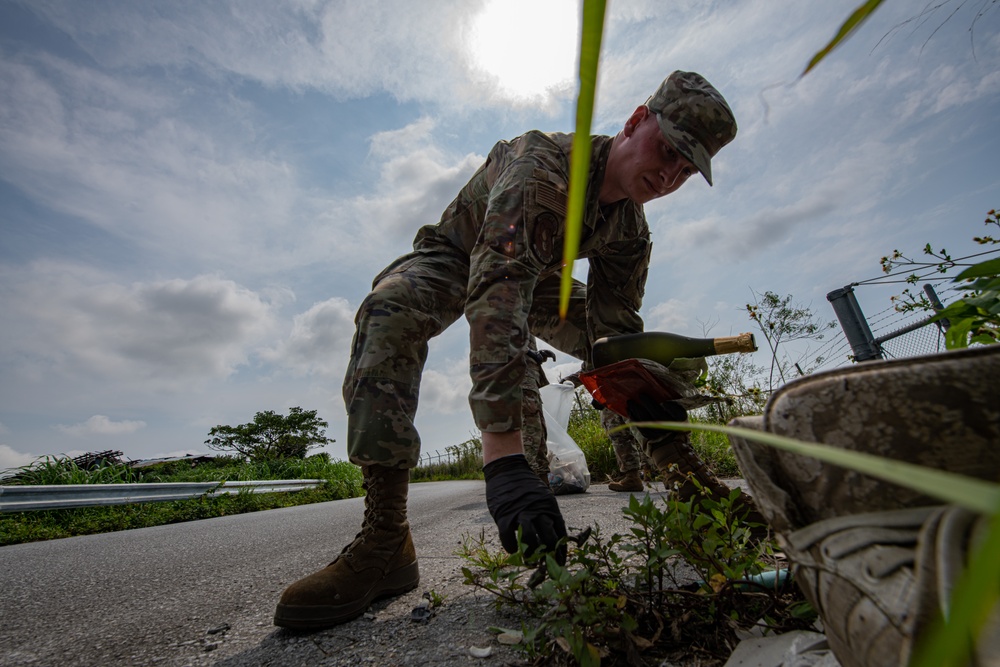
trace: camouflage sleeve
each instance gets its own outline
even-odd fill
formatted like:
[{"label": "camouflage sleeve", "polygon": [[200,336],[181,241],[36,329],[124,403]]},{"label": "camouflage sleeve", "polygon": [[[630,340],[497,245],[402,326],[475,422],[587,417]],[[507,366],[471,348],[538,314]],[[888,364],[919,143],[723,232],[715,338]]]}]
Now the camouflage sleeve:
[{"label": "camouflage sleeve", "polygon": [[470,372],[473,384],[469,399],[475,421],[480,429],[487,432],[505,432],[521,429],[522,387],[525,378],[529,340],[528,318],[534,290],[541,268],[537,259],[527,247],[525,219],[535,219],[529,209],[534,205],[530,196],[536,184],[533,175],[535,165],[531,159],[519,158],[507,164],[492,182],[485,218],[476,245],[471,254],[468,293],[465,314],[470,326]]},{"label": "camouflage sleeve", "polygon": [[643,328],[643,322],[639,314],[643,298],[651,251],[651,243],[647,233],[634,238],[615,242],[609,245],[602,254],[591,258],[587,289],[588,334],[591,342],[605,336],[641,332]]}]

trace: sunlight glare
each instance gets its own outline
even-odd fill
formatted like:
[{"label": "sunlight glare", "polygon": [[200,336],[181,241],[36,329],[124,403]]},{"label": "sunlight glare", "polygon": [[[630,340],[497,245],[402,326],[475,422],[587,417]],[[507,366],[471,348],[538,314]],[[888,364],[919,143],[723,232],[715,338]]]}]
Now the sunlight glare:
[{"label": "sunlight glare", "polygon": [[490,0],[474,22],[469,46],[474,66],[497,78],[501,95],[515,99],[544,97],[550,89],[571,85],[575,78],[576,57],[579,48],[580,12],[577,0]]}]

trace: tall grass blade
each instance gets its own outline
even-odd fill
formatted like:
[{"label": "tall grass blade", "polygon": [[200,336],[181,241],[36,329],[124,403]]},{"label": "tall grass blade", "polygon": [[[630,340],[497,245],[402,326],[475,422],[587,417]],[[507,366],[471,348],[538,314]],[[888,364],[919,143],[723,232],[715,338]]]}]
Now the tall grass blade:
[{"label": "tall grass blade", "polygon": [[919,491],[948,503],[957,505],[979,513],[992,514],[1000,510],[1000,484],[902,461],[889,459],[862,452],[850,451],[823,444],[805,442],[755,429],[686,422],[633,422],[634,425],[672,430],[697,430],[712,431],[733,435],[858,471],[874,477]]},{"label": "tall grass blade", "polygon": [[968,566],[953,590],[946,619],[938,621],[917,645],[910,667],[943,667],[965,665],[974,638],[979,636],[991,612],[995,610],[1000,596],[1000,566],[996,557],[1000,552],[1000,507],[996,507],[985,538],[969,559]]},{"label": "tall grass blade", "polygon": [[567,315],[572,283],[572,271],[579,247],[591,155],[591,145],[590,136],[606,5],[605,0],[584,0],[579,61],[580,84],[577,102],[576,124],[571,159],[570,179],[559,306],[560,318],[564,319]]},{"label": "tall grass blade", "polygon": [[860,4],[842,25],[832,40],[822,49],[814,55],[800,77],[805,76],[841,43],[845,40],[863,23],[868,19],[884,0],[868,0],[861,5]]}]

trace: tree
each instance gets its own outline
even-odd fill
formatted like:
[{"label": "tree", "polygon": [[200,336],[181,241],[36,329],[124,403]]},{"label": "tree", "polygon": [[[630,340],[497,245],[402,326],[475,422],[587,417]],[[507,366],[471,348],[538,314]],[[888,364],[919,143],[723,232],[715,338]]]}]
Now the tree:
[{"label": "tree", "polygon": [[[783,344],[798,340],[823,340],[824,332],[836,326],[835,321],[825,322],[819,321],[809,308],[792,303],[792,295],[788,295],[783,298],[770,291],[760,294],[751,290],[755,303],[745,305],[749,316],[758,326],[772,354],[772,359],[768,379],[768,391],[775,389],[776,375],[783,383],[787,381],[786,374],[791,366],[795,367],[800,374],[806,374],[823,362],[822,356],[810,360],[808,347],[795,361],[791,361],[783,348],[783,356],[779,357],[779,347]],[[806,363],[806,369],[802,368],[802,363]]]},{"label": "tree", "polygon": [[270,411],[256,412],[253,422],[236,426],[219,425],[212,428],[205,443],[210,449],[227,452],[235,452],[252,460],[271,460],[285,458],[304,458],[311,448],[335,441],[324,436],[328,423],[318,417],[316,410],[303,410],[299,407],[292,407],[287,416]]},{"label": "tree", "polygon": [[712,404],[704,408],[707,417],[714,422],[725,424],[735,417],[761,414],[770,393],[761,390],[760,382],[766,369],[754,363],[751,355],[739,354],[731,354],[712,357],[709,361],[709,373],[704,385],[706,390],[713,395],[725,398],[725,402]]}]

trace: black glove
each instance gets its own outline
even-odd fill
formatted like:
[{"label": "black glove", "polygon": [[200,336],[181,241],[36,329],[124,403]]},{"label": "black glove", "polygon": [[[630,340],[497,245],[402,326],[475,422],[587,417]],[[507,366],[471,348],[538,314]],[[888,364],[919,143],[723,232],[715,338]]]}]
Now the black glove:
[{"label": "black glove", "polygon": [[[641,422],[657,422],[661,421],[682,422],[687,421],[687,410],[674,401],[658,402],[647,395],[640,395],[638,398],[627,400],[627,409],[630,421]],[[656,440],[682,432],[646,427],[639,427],[640,433],[649,440]]]},{"label": "black glove", "polygon": [[486,484],[487,506],[498,528],[502,545],[509,554],[517,551],[517,528],[522,529],[522,542],[527,546],[526,553],[530,554],[540,546],[553,553],[560,566],[566,561],[566,544],[560,539],[567,536],[565,524],[554,495],[530,467],[524,455],[511,455],[494,460],[483,467]]}]

